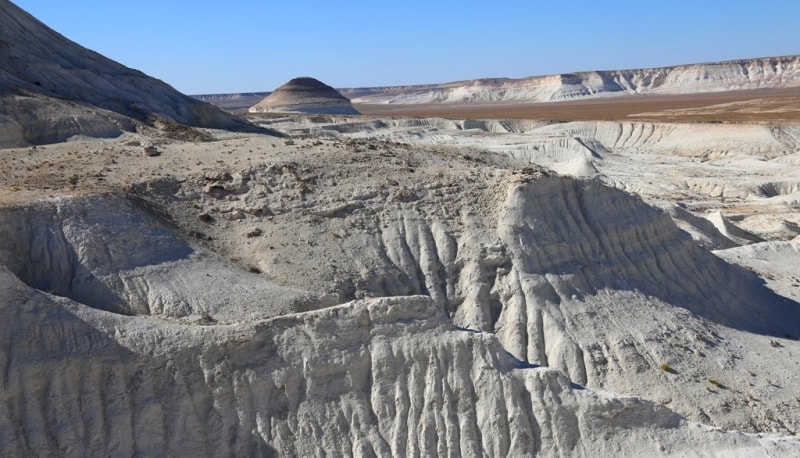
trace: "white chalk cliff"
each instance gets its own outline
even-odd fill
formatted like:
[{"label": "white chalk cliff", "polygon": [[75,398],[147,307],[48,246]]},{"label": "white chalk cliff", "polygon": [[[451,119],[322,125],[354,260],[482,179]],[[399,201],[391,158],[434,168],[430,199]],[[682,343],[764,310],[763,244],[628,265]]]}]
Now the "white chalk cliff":
[{"label": "white chalk cliff", "polygon": [[631,94],[685,94],[769,88],[792,88],[800,86],[800,56],[787,56],[737,60],[714,63],[681,65],[668,67],[626,70],[594,71],[530,77],[518,79],[500,78],[489,78],[430,85],[347,89],[340,90],[356,103],[383,103],[406,104],[430,103],[501,102],[507,101],[524,102],[543,102],[565,100],[596,96],[609,96]]},{"label": "white chalk cliff", "polygon": [[[112,198],[59,202],[50,209],[64,215],[67,221],[37,224],[42,230],[29,235],[24,225],[33,223],[17,210],[2,215],[3,232],[34,243],[20,250],[49,247],[47,262],[31,267],[20,262],[40,256],[34,253],[9,254],[13,245],[4,247],[0,283],[3,389],[0,395],[0,449],[4,456],[174,454],[314,455],[322,450],[337,456],[409,455],[610,455],[673,454],[706,448],[716,450],[734,448],[741,454],[790,449],[793,444],[739,433],[724,433],[690,423],[668,409],[646,401],[576,386],[561,371],[527,363],[527,354],[550,359],[550,364],[570,369],[572,356],[582,343],[564,343],[567,337],[544,296],[540,306],[528,307],[544,328],[522,324],[521,339],[535,341],[519,360],[502,345],[516,340],[513,332],[490,333],[453,325],[445,302],[423,295],[357,301],[322,310],[266,319],[273,311],[262,309],[263,319],[222,322],[225,312],[209,308],[221,321],[203,324],[165,320],[170,311],[156,307],[142,308],[139,316],[106,312],[92,306],[85,293],[99,287],[137,302],[136,293],[145,293],[153,304],[163,303],[161,284],[182,285],[192,256],[169,229],[162,226],[140,209]],[[496,265],[496,253],[467,262],[465,276],[479,281],[473,286],[463,285],[474,308],[484,284],[479,270]],[[504,275],[535,296],[542,287],[530,264]],[[523,210],[535,190],[524,184],[510,189],[509,206]],[[138,275],[131,276],[128,269],[101,271],[109,256],[137,265]],[[198,292],[224,289],[230,296],[217,301],[245,302],[234,286],[215,286],[213,280]],[[129,224],[139,235],[128,234],[127,243],[112,234],[116,224]],[[492,327],[490,317],[470,312],[456,323],[477,318],[477,327]],[[506,305],[499,321],[521,323],[513,306]],[[266,296],[251,303],[267,307],[271,300]],[[52,281],[72,278],[72,284],[48,284]],[[141,244],[164,249],[143,252]],[[548,298],[561,294],[548,285]],[[75,269],[71,277],[56,269]],[[555,278],[541,279],[559,288]],[[187,299],[199,291],[181,291]],[[102,214],[106,223],[93,220]]]}]

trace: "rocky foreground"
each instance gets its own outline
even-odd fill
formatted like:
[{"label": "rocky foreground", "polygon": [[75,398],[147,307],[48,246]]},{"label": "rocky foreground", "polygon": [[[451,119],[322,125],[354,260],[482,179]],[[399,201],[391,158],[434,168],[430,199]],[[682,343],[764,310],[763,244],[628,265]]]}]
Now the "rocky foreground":
[{"label": "rocky foreground", "polygon": [[[4,159],[27,167],[3,178],[4,204],[0,213],[3,377],[0,435],[4,455],[197,453],[378,455],[441,454],[624,456],[715,453],[790,456],[800,445],[792,436],[798,430],[796,378],[800,305],[766,287],[755,273],[720,260],[674,224],[674,219],[635,196],[604,184],[610,179],[564,177],[504,153],[390,141],[383,136],[414,135],[415,122],[401,128],[386,124],[371,133],[361,124],[302,117],[263,121],[293,138],[199,130],[204,141],[174,139],[155,129],[110,140],[91,140],[4,151]],[[599,136],[594,148],[608,158],[625,151]],[[48,180],[53,167],[66,178],[62,184]],[[712,231],[686,216],[701,235]],[[159,154],[146,157],[143,145],[150,145]]]}]

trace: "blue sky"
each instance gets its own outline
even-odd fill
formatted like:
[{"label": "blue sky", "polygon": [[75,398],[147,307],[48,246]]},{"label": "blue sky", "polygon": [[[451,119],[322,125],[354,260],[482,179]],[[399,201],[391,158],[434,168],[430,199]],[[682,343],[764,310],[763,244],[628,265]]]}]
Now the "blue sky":
[{"label": "blue sky", "polygon": [[268,91],[297,76],[313,76],[335,87],[348,87],[436,83],[484,77],[519,77],[577,71],[647,67],[800,53],[800,0],[724,1],[546,1],[392,1],[142,0],[11,0],[50,27],[86,47],[156,77],[189,94]]}]

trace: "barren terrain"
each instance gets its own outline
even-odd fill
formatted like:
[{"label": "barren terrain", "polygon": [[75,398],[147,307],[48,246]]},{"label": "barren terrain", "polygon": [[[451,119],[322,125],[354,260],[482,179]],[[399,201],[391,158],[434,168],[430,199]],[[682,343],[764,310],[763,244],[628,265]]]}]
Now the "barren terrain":
[{"label": "barren terrain", "polygon": [[[105,140],[78,138],[66,143],[3,150],[1,229],[5,292],[28,297],[11,321],[28,322],[23,315],[60,305],[98,337],[65,328],[65,339],[90,339],[69,353],[94,366],[94,339],[112,339],[139,358],[136,363],[105,365],[123,385],[106,387],[100,374],[85,381],[113,392],[132,382],[130,368],[166,364],[194,395],[210,388],[194,414],[174,405],[181,395],[157,395],[158,414],[131,397],[130,421],[189,422],[218,444],[231,441],[203,425],[211,411],[227,426],[238,416],[254,416],[258,435],[237,439],[234,449],[308,453],[318,450],[294,431],[308,427],[303,412],[328,412],[319,430],[313,440],[344,455],[460,449],[462,453],[612,453],[694,453],[706,447],[733,447],[748,455],[762,449],[787,456],[797,443],[731,433],[712,437],[679,418],[735,431],[793,436],[800,428],[796,387],[800,282],[797,139],[800,128],[794,124],[656,123],[605,121],[554,123],[542,121],[289,115],[252,118],[286,137],[204,130],[180,140],[155,127]],[[20,383],[29,373],[24,359],[12,358],[3,424],[9,428],[23,411],[16,401],[30,398],[73,419],[70,408],[69,377],[39,389]],[[152,444],[121,438],[126,450],[155,451],[149,447],[193,447],[180,433],[168,433]],[[571,397],[564,413],[576,425],[550,433],[553,389]],[[544,399],[500,407],[490,400],[498,386]],[[253,357],[261,351],[304,370],[290,377],[266,355],[268,393]],[[44,417],[36,425],[65,441],[85,441],[79,429],[58,429]],[[499,422],[497,435],[480,436],[468,432],[487,414]],[[174,360],[174,345],[203,356],[200,369]],[[13,346],[30,345],[28,331],[5,329]],[[263,405],[222,406],[228,401],[274,395]],[[340,409],[361,411],[346,428],[336,418]],[[449,438],[459,419],[478,415],[474,426],[461,425],[458,440]],[[614,437],[595,442],[612,428],[607,418],[624,418]],[[214,383],[185,379],[195,372],[217,373]],[[660,438],[654,446],[640,440],[641,425]],[[469,409],[450,390],[474,391]],[[446,436],[424,435],[439,422],[448,427]],[[474,345],[489,353],[471,357],[459,352]],[[301,345],[290,329],[299,326],[308,341]],[[97,406],[117,402],[112,395],[100,395]],[[295,352],[322,346],[328,350],[302,356]],[[34,429],[23,429],[25,441],[35,441]],[[201,343],[210,339],[220,348],[212,350]],[[96,450],[109,450],[110,443],[98,442]],[[226,362],[235,347],[237,364]],[[217,391],[233,382],[232,394]],[[348,344],[333,335],[353,335]],[[352,432],[376,427],[368,436]]]},{"label": "barren terrain", "polygon": [[759,122],[792,123],[800,120],[800,88],[784,89],[767,89],[679,95],[628,95],[586,98],[570,101],[544,102],[457,103],[449,104],[434,103],[412,104],[384,104],[356,103],[357,110],[365,114],[379,116],[443,117],[456,119],[471,118],[500,119],[530,119],[554,121],[613,120],[676,122]]},{"label": "barren terrain", "polygon": [[[0,69],[0,339],[0,456],[765,456],[798,456],[800,427],[800,131],[797,56],[649,69],[539,77],[518,81],[499,79],[401,89],[361,90],[361,115],[270,113],[241,118],[188,98],[162,83],[73,44],[5,0],[0,0],[0,54],[14,64]],[[535,105],[518,101],[574,97],[580,100]],[[394,105],[382,99],[444,102]]]}]

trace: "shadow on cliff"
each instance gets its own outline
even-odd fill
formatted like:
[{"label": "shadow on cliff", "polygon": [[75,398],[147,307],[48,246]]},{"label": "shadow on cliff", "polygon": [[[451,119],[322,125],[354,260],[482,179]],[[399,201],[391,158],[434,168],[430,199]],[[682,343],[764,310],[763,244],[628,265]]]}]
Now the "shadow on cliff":
[{"label": "shadow on cliff", "polygon": [[0,456],[116,455],[131,456],[238,454],[253,456],[279,456],[260,434],[236,434],[237,411],[221,399],[237,374],[220,373],[207,380],[202,364],[221,365],[221,353],[204,354],[196,343],[174,351],[160,351],[163,330],[141,317],[125,317],[87,308],[70,300],[47,295],[24,284],[4,267],[0,266],[0,384],[5,402],[0,414]]},{"label": "shadow on cliff", "polygon": [[129,303],[132,297],[144,295],[141,291],[127,291],[132,288],[121,276],[121,272],[132,272],[140,268],[188,258],[195,251],[184,240],[172,234],[170,229],[149,213],[123,197],[112,195],[99,195],[79,198],[37,203],[21,207],[7,208],[0,211],[0,263],[7,266],[19,279],[32,287],[45,292],[68,298],[97,309],[128,315],[146,313],[146,305]]},{"label": "shadow on cliff", "polygon": [[528,183],[512,191],[506,204],[506,212],[513,212],[522,221],[500,228],[513,253],[515,267],[524,273],[546,279],[540,289],[542,300],[558,303],[565,297],[593,295],[602,290],[622,290],[639,292],[669,304],[687,309],[698,316],[729,327],[753,333],[796,338],[800,321],[800,304],[775,293],[755,274],[739,266],[729,264],[695,243],[687,233],[679,230],[667,214],[643,202],[641,198],[591,181],[547,178]]}]

